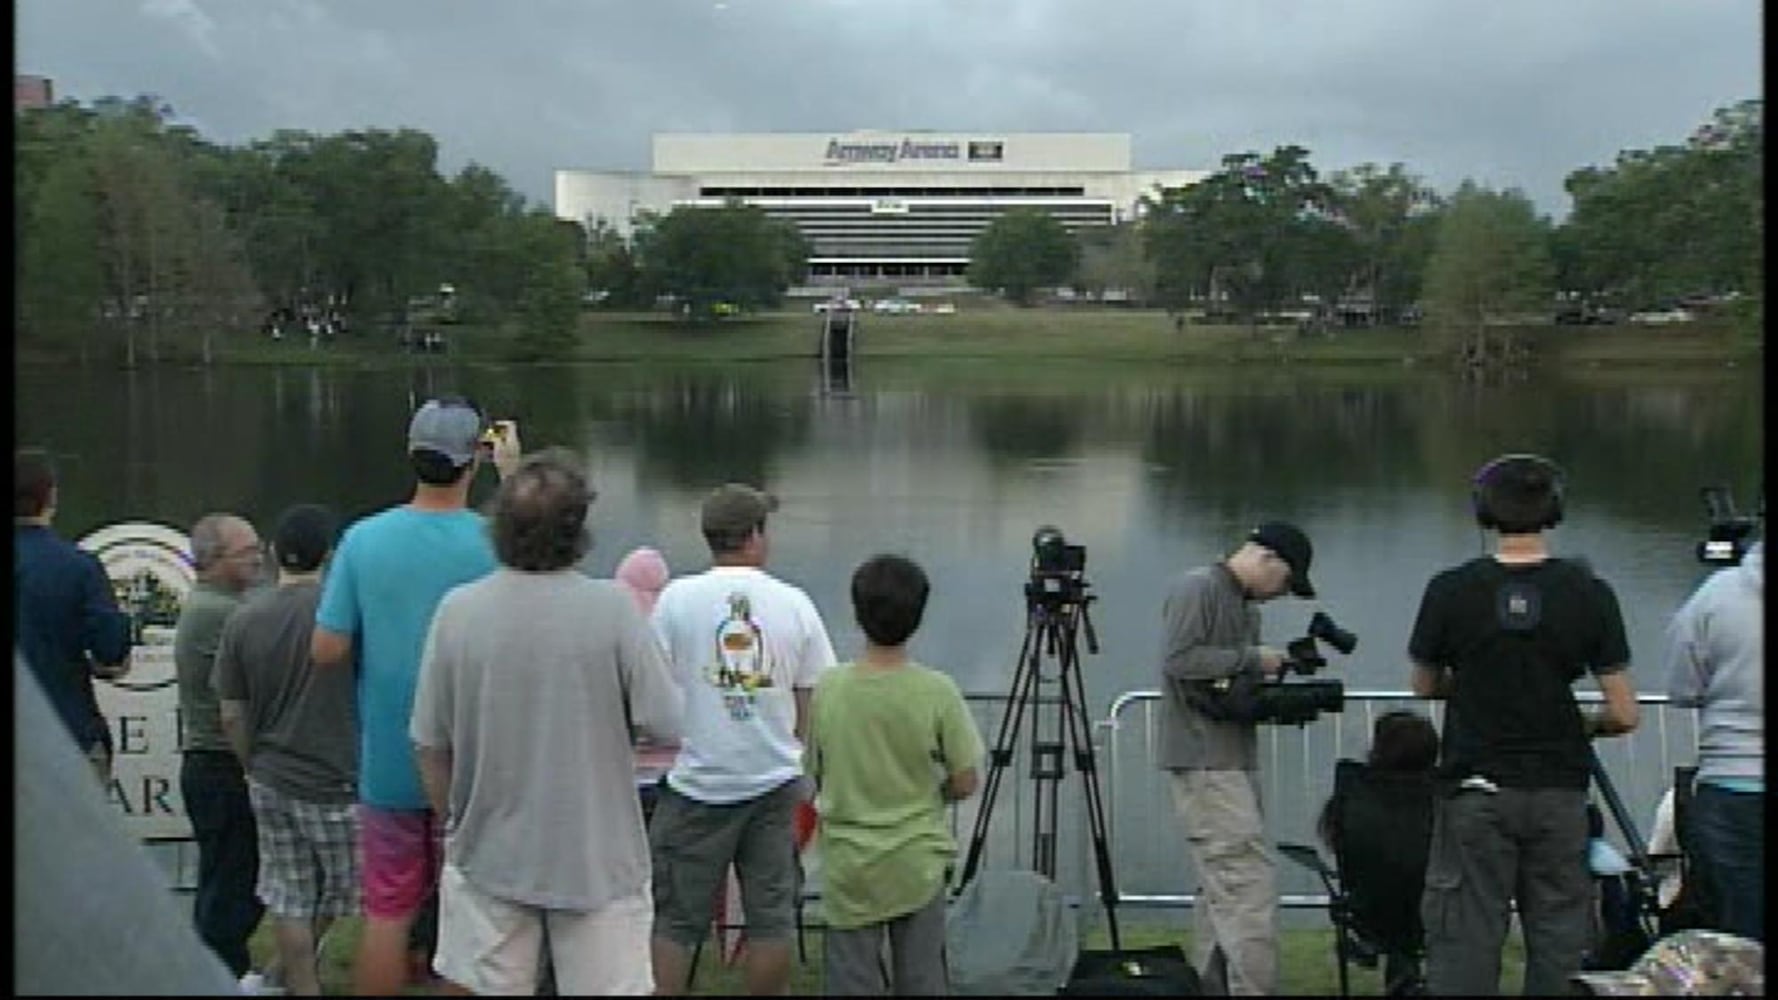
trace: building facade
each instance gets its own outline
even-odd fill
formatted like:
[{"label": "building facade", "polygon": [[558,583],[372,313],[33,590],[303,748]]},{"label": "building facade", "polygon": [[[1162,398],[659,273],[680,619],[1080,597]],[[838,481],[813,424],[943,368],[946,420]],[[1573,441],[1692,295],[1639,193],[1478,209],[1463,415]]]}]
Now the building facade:
[{"label": "building facade", "polygon": [[1015,207],[1035,207],[1049,212],[1072,231],[1115,224],[1140,212],[1139,198],[1157,188],[1193,184],[1208,173],[1200,170],[1133,171],[1128,134],[860,132],[853,133],[657,134],[652,139],[652,171],[645,173],[557,170],[554,177],[556,216],[587,224],[600,219],[628,237],[638,212],[664,213],[678,206],[719,206],[733,198],[795,223],[811,244],[810,282],[840,284],[850,279],[893,278],[909,283],[957,281],[967,267],[969,246],[977,234],[1001,214]]},{"label": "building facade", "polygon": [[48,77],[25,74],[15,74],[15,113],[22,110],[48,108],[54,104],[52,81]]}]

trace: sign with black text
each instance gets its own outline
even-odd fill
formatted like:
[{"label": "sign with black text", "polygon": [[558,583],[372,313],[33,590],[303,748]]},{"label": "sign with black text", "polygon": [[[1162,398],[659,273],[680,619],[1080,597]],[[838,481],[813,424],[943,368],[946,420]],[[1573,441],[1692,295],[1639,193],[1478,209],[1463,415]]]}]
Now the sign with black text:
[{"label": "sign with black text", "polygon": [[176,529],[149,522],[125,522],[98,528],[77,543],[98,558],[112,584],[120,608],[130,615],[133,644],[129,670],[121,677],[96,683],[96,697],[113,739],[113,776],[107,797],[123,815],[127,829],[140,839],[188,839],[192,832],[179,789],[182,732],[173,651],[174,631],[183,602],[195,581],[188,536]]}]

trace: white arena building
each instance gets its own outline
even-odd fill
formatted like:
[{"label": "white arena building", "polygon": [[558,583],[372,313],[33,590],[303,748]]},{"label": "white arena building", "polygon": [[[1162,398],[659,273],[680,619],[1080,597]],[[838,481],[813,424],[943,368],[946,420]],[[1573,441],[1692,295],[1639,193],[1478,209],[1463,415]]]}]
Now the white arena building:
[{"label": "white arena building", "polygon": [[716,206],[735,198],[795,223],[812,244],[809,282],[818,284],[891,277],[908,284],[955,283],[965,270],[971,240],[997,216],[1016,206],[1046,209],[1071,230],[1110,225],[1137,214],[1139,198],[1159,186],[1176,187],[1194,183],[1209,173],[1201,170],[1133,171],[1128,133],[1010,133],[856,132],[852,133],[656,134],[652,139],[652,169],[650,173],[556,170],[553,197],[557,217],[587,224],[600,218],[628,237],[638,211],[664,213],[677,206]]}]

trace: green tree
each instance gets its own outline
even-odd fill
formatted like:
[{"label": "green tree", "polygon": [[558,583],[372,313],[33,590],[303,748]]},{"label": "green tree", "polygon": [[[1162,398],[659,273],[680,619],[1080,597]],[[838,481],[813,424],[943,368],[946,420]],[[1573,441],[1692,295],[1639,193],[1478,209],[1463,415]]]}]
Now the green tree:
[{"label": "green tree", "polygon": [[[1546,313],[1553,293],[1553,268],[1548,251],[1550,227],[1546,219],[1538,217],[1530,200],[1514,188],[1499,193],[1466,180],[1451,199],[1439,227],[1436,246],[1428,263],[1424,296],[1428,318],[1452,350],[1470,362],[1489,363],[1510,356],[1514,347],[1510,327],[1534,314]],[[1490,330],[1499,334],[1491,341]]]},{"label": "green tree", "polygon": [[641,220],[634,246],[644,295],[674,295],[693,321],[713,319],[715,304],[724,302],[747,308],[776,306],[789,286],[805,276],[810,245],[793,224],[767,216],[763,210],[734,201],[718,208],[679,206],[664,215]]},{"label": "green tree", "polygon": [[583,260],[589,289],[603,296],[602,304],[612,308],[631,308],[644,307],[651,303],[644,301],[641,271],[630,241],[623,236],[605,219],[592,219],[587,226]]},{"label": "green tree", "polygon": [[1426,260],[1432,248],[1428,237],[1435,227],[1425,223],[1436,215],[1440,202],[1438,194],[1398,162],[1382,168],[1371,162],[1333,174],[1329,181],[1340,215],[1348,224],[1353,243],[1354,262],[1350,283],[1350,291],[1373,302],[1372,320],[1381,321],[1397,316],[1418,297]]},{"label": "green tree", "polygon": [[1079,245],[1073,235],[1054,217],[1041,209],[1020,207],[1008,210],[979,233],[971,244],[967,278],[973,286],[987,290],[1000,290],[1009,301],[1021,306],[1028,305],[1037,288],[1057,285],[1066,281],[1075,273],[1080,252]]},{"label": "green tree", "polygon": [[1121,291],[1128,294],[1133,304],[1145,305],[1154,297],[1156,282],[1155,268],[1147,258],[1139,225],[1133,222],[1126,222],[1110,227],[1083,230],[1079,237],[1080,254],[1075,284],[1079,289],[1100,295],[1108,291]]},{"label": "green tree", "polygon": [[1611,168],[1585,167],[1570,174],[1564,183],[1574,207],[1552,243],[1564,288],[1598,301],[1638,309],[1687,296],[1735,293],[1751,299],[1763,293],[1763,100],[1753,99],[1720,109],[1682,144],[1621,152]]},{"label": "green tree", "polygon": [[584,273],[577,258],[582,237],[579,225],[555,219],[548,211],[539,209],[513,224],[520,241],[519,252],[528,263],[516,304],[518,333],[513,342],[513,356],[517,361],[563,360],[573,347],[578,322],[580,298],[585,287]]},{"label": "green tree", "polygon": [[1329,245],[1341,238],[1325,227],[1337,218],[1332,190],[1320,180],[1303,146],[1279,146],[1268,156],[1247,152],[1223,156],[1221,169],[1196,184],[1162,190],[1148,201],[1144,224],[1146,246],[1157,271],[1157,294],[1166,308],[1177,309],[1198,298],[1207,299],[1213,311],[1225,303],[1256,324],[1260,312],[1280,308],[1323,282],[1310,271],[1326,262]]},{"label": "green tree", "polygon": [[20,213],[24,233],[18,245],[20,327],[41,344],[72,346],[85,364],[104,288],[104,275],[99,253],[99,229],[96,193],[91,166],[80,152],[72,150],[31,185],[33,196]]}]

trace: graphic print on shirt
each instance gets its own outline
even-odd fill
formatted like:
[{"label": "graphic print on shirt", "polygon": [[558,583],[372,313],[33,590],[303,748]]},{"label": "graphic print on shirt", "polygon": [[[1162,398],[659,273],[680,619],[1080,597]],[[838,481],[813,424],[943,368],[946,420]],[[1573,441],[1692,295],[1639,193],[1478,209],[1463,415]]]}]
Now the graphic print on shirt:
[{"label": "graphic print on shirt", "polygon": [[749,598],[743,593],[731,593],[727,599],[729,613],[718,625],[715,634],[715,661],[707,676],[720,693],[725,707],[733,721],[748,721],[755,716],[756,689],[773,687],[769,664],[765,661],[765,645],[762,632],[752,618]]}]

